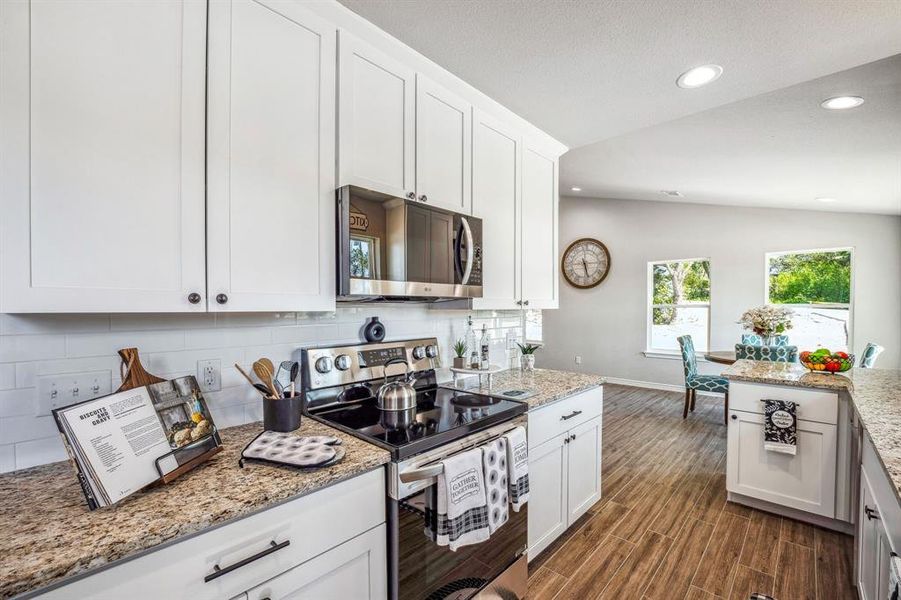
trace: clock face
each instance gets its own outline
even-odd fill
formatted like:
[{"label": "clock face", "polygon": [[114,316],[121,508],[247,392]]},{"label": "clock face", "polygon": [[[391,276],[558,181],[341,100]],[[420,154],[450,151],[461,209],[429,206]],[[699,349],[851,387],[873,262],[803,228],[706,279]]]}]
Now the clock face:
[{"label": "clock face", "polygon": [[561,267],[565,279],[572,285],[579,288],[590,288],[599,284],[608,274],[611,262],[609,252],[604,244],[597,240],[589,238],[583,238],[572,242],[563,254]]}]

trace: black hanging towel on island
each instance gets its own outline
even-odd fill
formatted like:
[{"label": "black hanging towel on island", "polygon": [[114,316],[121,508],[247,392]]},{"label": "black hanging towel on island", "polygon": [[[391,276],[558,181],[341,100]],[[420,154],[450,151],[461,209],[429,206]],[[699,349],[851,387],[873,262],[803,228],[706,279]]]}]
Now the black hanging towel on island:
[{"label": "black hanging towel on island", "polygon": [[795,455],[797,451],[797,430],[796,403],[788,401],[764,399],[760,401],[764,403],[764,414],[765,418],[764,429],[764,446],[765,450]]}]

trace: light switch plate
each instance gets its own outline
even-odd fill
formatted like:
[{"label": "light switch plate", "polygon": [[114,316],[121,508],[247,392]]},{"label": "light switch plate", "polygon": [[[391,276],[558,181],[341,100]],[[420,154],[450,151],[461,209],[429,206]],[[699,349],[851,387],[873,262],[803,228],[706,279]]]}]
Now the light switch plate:
[{"label": "light switch plate", "polygon": [[111,371],[107,370],[99,371],[42,376],[37,378],[37,388],[38,394],[36,416],[50,415],[52,410],[106,395],[111,394]]}]

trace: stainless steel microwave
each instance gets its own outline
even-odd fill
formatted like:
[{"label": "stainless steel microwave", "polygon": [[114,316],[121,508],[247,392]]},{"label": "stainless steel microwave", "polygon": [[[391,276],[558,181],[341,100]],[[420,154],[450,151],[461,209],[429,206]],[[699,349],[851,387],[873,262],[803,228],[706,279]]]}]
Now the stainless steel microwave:
[{"label": "stainless steel microwave", "polygon": [[337,287],[339,300],[432,301],[482,297],[482,219],[453,212],[414,200],[400,198],[353,186],[345,186],[337,190]]}]

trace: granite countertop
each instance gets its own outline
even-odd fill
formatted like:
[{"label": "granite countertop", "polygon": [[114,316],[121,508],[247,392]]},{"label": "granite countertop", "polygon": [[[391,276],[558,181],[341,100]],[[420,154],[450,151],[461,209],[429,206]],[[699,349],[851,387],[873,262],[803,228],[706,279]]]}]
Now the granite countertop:
[{"label": "granite countertop", "polygon": [[901,423],[901,370],[854,368],[845,373],[834,375],[810,372],[800,364],[739,360],[724,371],[723,376],[731,380],[777,385],[846,391],[886,471],[894,485],[896,496],[901,503],[901,438],[898,434],[898,428]]},{"label": "granite countertop", "polygon": [[153,548],[254,513],[377,468],[389,461],[389,452],[310,419],[305,419],[297,433],[304,435],[334,435],[341,438],[346,451],[345,459],[333,466],[317,470],[305,471],[248,461],[243,469],[238,466],[239,453],[262,429],[260,422],[220,430],[224,450],[208,462],[168,485],[155,487],[134,495],[113,506],[92,511],[88,509],[72,466],[66,461],[0,475],[0,592],[0,599],[60,582],[65,578],[133,556]]},{"label": "granite countertop", "polygon": [[479,377],[469,377],[460,381],[460,387],[467,390],[486,394],[496,394],[503,391],[515,389],[525,389],[534,391],[535,395],[523,400],[531,410],[604,384],[607,380],[599,375],[544,369],[536,369],[530,372],[512,369],[492,375],[492,384],[489,389],[486,376],[480,383]]}]

